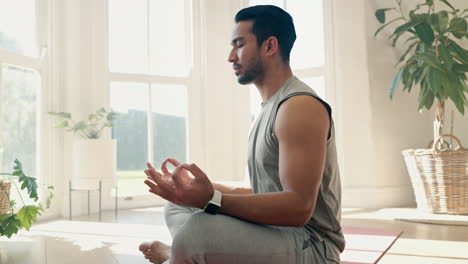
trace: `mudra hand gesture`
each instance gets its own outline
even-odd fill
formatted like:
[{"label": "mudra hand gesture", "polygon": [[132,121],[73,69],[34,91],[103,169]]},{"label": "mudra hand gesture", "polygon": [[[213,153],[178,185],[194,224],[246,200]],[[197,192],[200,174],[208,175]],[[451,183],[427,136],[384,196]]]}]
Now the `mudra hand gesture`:
[{"label": "mudra hand gesture", "polygon": [[[214,189],[207,175],[195,164],[182,164],[176,160],[168,158],[161,165],[162,174],[155,170],[151,163],[147,163],[148,168],[143,172],[148,176],[144,183],[149,186],[150,190],[149,191],[163,198],[164,199],[179,205],[195,207],[202,209],[211,199],[213,197]],[[168,162],[176,167],[172,172],[168,172],[167,165]]]}]

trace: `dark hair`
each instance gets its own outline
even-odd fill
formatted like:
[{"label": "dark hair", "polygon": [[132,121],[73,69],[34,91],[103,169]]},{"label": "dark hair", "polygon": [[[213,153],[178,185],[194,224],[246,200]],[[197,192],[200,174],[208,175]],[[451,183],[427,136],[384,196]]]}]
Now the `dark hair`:
[{"label": "dark hair", "polygon": [[235,22],[253,20],[252,32],[256,37],[259,46],[267,39],[272,36],[276,37],[278,39],[280,54],[285,62],[289,63],[290,55],[291,50],[296,39],[295,29],[292,17],[287,12],[280,8],[272,5],[257,5],[240,10],[235,17]]}]

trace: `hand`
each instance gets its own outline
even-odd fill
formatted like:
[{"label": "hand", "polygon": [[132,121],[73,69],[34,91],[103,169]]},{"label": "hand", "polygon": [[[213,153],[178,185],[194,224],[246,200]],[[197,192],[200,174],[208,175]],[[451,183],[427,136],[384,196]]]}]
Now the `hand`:
[{"label": "hand", "polygon": [[[161,164],[161,168],[162,174],[155,170],[151,163],[147,162],[147,165],[148,169],[144,171],[147,176],[151,178],[154,177],[158,176],[159,177],[170,185],[175,186],[172,179],[171,172],[168,171],[167,166],[167,162],[171,163],[174,167],[180,166],[180,162],[175,159],[169,158],[168,158]],[[187,172],[188,171],[183,171],[183,177],[181,177],[184,184],[188,184],[190,181],[190,177]]]},{"label": "hand", "polygon": [[[207,175],[195,164],[181,164],[174,160],[167,159],[161,167],[163,174],[159,173],[148,163],[148,169],[144,171],[149,177],[144,183],[150,187],[149,191],[167,200],[179,205],[196,207],[202,209],[211,199],[214,193],[214,189]],[[166,161],[168,161],[175,165],[174,161],[178,164],[173,173],[169,173],[165,165]],[[195,177],[191,177],[188,173],[189,172]]]}]

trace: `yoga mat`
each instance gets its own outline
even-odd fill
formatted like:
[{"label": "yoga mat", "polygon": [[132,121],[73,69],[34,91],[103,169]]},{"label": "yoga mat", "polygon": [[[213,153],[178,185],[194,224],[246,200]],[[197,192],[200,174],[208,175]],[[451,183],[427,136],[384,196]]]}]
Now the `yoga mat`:
[{"label": "yoga mat", "polygon": [[343,231],[346,242],[346,246],[344,251],[341,255],[341,264],[372,264],[377,263],[384,254],[394,243],[401,233],[400,230],[385,229],[344,226]]}]

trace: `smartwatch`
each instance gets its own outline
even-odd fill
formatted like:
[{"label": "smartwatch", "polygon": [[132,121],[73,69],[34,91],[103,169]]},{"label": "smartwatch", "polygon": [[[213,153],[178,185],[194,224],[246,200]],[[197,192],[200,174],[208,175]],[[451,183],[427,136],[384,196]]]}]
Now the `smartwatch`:
[{"label": "smartwatch", "polygon": [[215,189],[214,192],[212,199],[210,200],[204,208],[204,211],[207,213],[214,215],[216,214],[221,206],[222,194],[221,192]]}]

